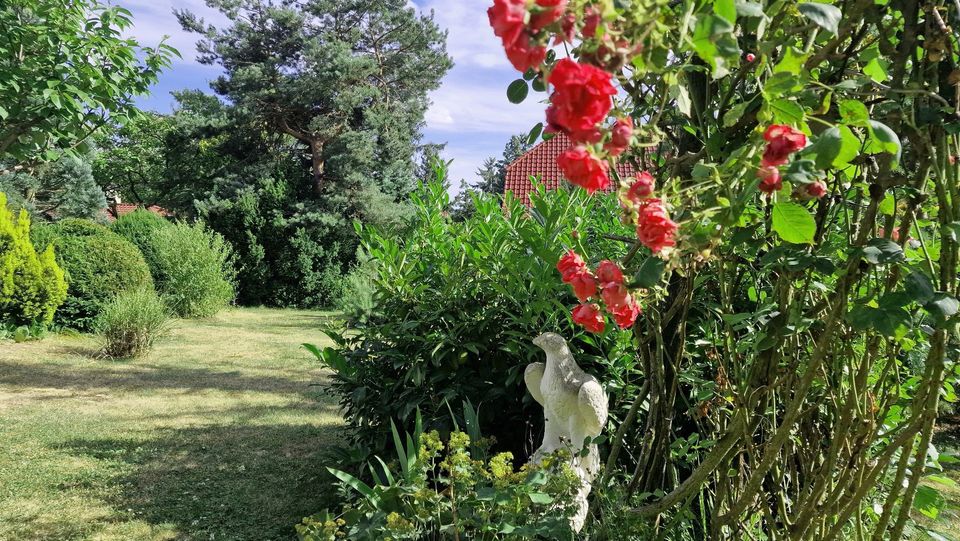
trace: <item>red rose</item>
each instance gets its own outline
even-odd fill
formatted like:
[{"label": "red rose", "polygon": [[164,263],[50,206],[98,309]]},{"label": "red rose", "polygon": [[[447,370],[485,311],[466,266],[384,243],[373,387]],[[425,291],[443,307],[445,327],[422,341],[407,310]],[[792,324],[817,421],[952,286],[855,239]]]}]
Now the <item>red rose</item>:
[{"label": "red rose", "polygon": [[584,13],[584,25],[582,32],[583,37],[588,38],[593,38],[595,35],[601,19],[601,16],[599,12],[593,5],[587,7]]},{"label": "red rose", "polygon": [[827,191],[827,186],[823,182],[818,180],[813,182],[806,185],[806,192],[810,197],[818,199],[826,195]]},{"label": "red rose", "polygon": [[608,310],[612,312],[616,308],[621,308],[624,304],[628,303],[631,297],[628,289],[623,283],[609,282],[604,285],[601,292],[601,296]]},{"label": "red rose", "polygon": [[633,133],[633,121],[631,117],[618,119],[611,131],[611,140],[603,146],[612,157],[618,156],[629,147]]},{"label": "red rose", "polygon": [[561,18],[566,8],[567,0],[536,0],[537,9],[532,14],[529,27],[533,30],[537,31],[551,24]]},{"label": "red rose", "polygon": [[576,16],[572,13],[567,13],[563,18],[561,24],[561,32],[557,34],[553,45],[558,45],[565,42],[568,43],[572,43],[575,36],[575,32]]},{"label": "red rose", "polygon": [[557,264],[557,270],[561,273],[563,282],[570,283],[575,276],[589,271],[585,262],[575,251],[571,249],[560,258]]},{"label": "red rose", "polygon": [[610,260],[602,260],[597,268],[597,276],[600,282],[604,287],[610,283],[617,283],[622,284],[624,281],[624,277],[618,264]]},{"label": "red rose", "polygon": [[758,188],[763,192],[769,194],[778,191],[782,188],[782,181],[779,169],[774,166],[762,166],[757,171],[756,175],[761,181]]},{"label": "red rose", "polygon": [[675,237],[678,227],[669,217],[660,200],[654,198],[646,201],[639,209],[637,227],[636,232],[639,240],[654,253],[660,252],[663,248],[675,246]]},{"label": "red rose", "polygon": [[606,189],[610,182],[608,172],[609,167],[608,163],[597,158],[587,151],[585,147],[579,146],[564,151],[557,159],[557,163],[566,178],[572,183],[582,187],[589,193]]},{"label": "red rose", "polygon": [[494,34],[502,39],[504,43],[516,41],[518,34],[525,32],[525,19],[527,12],[525,0],[494,0],[494,5],[487,10],[489,21],[494,30]]},{"label": "red rose", "polygon": [[655,180],[648,171],[643,171],[637,174],[636,178],[627,190],[625,197],[628,202],[634,207],[639,207],[648,198],[653,194]]},{"label": "red rose", "polygon": [[564,132],[576,142],[582,142],[582,134],[592,134],[597,131],[597,126],[605,119],[612,106],[611,96],[617,93],[612,84],[610,74],[594,66],[578,63],[568,58],[558,61],[547,80],[554,88],[547,114],[548,123],[556,130]]},{"label": "red rose", "polygon": [[611,309],[608,305],[608,308],[614,320],[621,329],[626,329],[632,326],[641,312],[639,305],[632,296],[628,296],[627,301],[618,307]]},{"label": "red rose", "polygon": [[763,137],[768,142],[763,155],[762,162],[762,166],[778,166],[787,163],[790,154],[802,149],[806,146],[806,137],[803,133],[785,125],[771,125],[766,130]]},{"label": "red rose", "polygon": [[748,63],[750,63],[754,62],[755,58],[755,55],[752,53],[747,53],[745,58]]},{"label": "red rose", "polygon": [[588,332],[595,333],[603,332],[605,325],[605,321],[598,305],[594,303],[584,304],[577,305],[572,311],[572,317],[574,322],[584,327]]},{"label": "red rose", "polygon": [[521,32],[514,41],[510,42],[504,41],[504,48],[507,56],[514,68],[521,72],[525,72],[530,69],[538,68],[544,61],[546,56],[546,48],[532,42],[526,32]]},{"label": "red rose", "polygon": [[582,272],[582,273],[575,275],[569,283],[572,287],[575,295],[580,302],[585,302],[597,293],[597,280],[590,272]]},{"label": "red rose", "polygon": [[602,138],[602,134],[597,126],[593,126],[589,129],[572,132],[566,129],[556,122],[557,114],[557,110],[551,106],[546,109],[546,118],[547,128],[544,130],[548,133],[565,133],[573,141],[577,143],[591,144],[599,142]]}]

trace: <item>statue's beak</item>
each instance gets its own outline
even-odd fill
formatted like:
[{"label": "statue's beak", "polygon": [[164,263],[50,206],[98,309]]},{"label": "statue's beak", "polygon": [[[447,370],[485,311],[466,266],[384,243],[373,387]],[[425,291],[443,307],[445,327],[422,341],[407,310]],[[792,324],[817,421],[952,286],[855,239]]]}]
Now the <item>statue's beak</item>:
[{"label": "statue's beak", "polygon": [[543,341],[546,335],[547,334],[542,334],[532,340],[532,343],[537,346],[542,348],[543,346]]}]

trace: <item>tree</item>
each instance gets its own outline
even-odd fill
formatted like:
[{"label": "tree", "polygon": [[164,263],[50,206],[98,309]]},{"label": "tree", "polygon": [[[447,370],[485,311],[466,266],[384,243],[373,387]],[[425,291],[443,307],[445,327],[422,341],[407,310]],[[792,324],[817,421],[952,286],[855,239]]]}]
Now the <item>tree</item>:
[{"label": "tree", "polygon": [[135,40],[119,38],[120,33],[131,25],[131,12],[120,7],[101,4],[98,0],[13,0],[0,4],[0,26],[3,30],[0,42],[0,158],[13,162],[16,169],[27,168],[38,161],[55,159],[62,151],[70,151],[83,145],[89,136],[108,123],[121,123],[137,114],[132,96],[146,94],[162,69],[168,66],[176,50],[163,43],[154,48],[141,47]]},{"label": "tree", "polygon": [[91,163],[92,159],[91,152],[83,155],[66,155],[54,162],[41,164],[31,169],[29,173],[25,171],[9,172],[0,173],[0,190],[7,193],[10,204],[16,208],[24,208],[33,215],[48,220],[71,218],[102,219],[107,203],[104,192],[94,178]]},{"label": "tree", "polygon": [[321,195],[327,179],[341,189],[349,182],[357,182],[356,169],[375,163],[374,178],[385,193],[401,195],[412,189],[412,156],[428,102],[426,93],[438,87],[451,62],[445,51],[445,35],[428,16],[419,16],[402,0],[308,0],[298,3],[263,0],[210,0],[206,4],[219,9],[233,24],[220,30],[185,10],[176,13],[184,29],[202,34],[200,62],[221,65],[226,73],[211,84],[215,91],[254,116],[270,132],[286,134],[307,146],[314,194]]},{"label": "tree", "polygon": [[494,157],[488,157],[477,172],[482,180],[471,187],[483,193],[500,194],[504,193],[506,174],[507,167],[533,146],[528,143],[528,136],[524,134],[512,136],[505,145],[502,156],[498,159]]}]

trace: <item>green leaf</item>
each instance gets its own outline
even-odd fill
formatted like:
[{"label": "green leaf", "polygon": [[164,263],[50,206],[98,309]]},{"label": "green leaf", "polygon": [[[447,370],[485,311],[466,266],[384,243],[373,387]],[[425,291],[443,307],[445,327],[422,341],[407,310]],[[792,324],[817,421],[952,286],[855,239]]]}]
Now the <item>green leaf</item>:
[{"label": "green leaf", "polygon": [[549,504],[553,502],[553,497],[548,494],[537,492],[533,492],[528,495],[531,501],[536,504],[540,504],[544,505]]},{"label": "green leaf", "polygon": [[956,314],[960,308],[960,302],[954,297],[946,293],[935,293],[933,298],[924,305],[924,309],[934,317],[938,324],[942,326],[945,322]]},{"label": "green leaf", "polygon": [[666,263],[660,258],[651,256],[645,259],[641,264],[631,283],[631,287],[647,288],[651,288],[659,284],[665,268]]},{"label": "green leaf", "polygon": [[819,26],[835,35],[838,34],[838,28],[842,15],[841,10],[835,6],[829,4],[817,3],[800,3],[798,7],[800,13]]},{"label": "green leaf", "polygon": [[862,102],[855,100],[845,100],[840,103],[839,110],[841,117],[846,124],[856,126],[867,126],[869,122],[869,113],[866,107]]},{"label": "green leaf", "polygon": [[772,213],[772,228],[782,240],[796,244],[812,244],[816,231],[816,224],[813,216],[801,205],[791,202],[778,202],[774,207]]},{"label": "green leaf", "polygon": [[843,168],[859,154],[860,141],[846,125],[828,129],[821,133],[814,147],[816,154],[816,166],[820,169]]},{"label": "green leaf", "polygon": [[862,250],[863,259],[874,265],[880,265],[889,263],[902,261],[905,257],[902,248],[896,243],[888,239],[880,238],[875,238],[870,240]]},{"label": "green leaf", "polygon": [[895,212],[895,200],[892,194],[887,193],[884,198],[878,205],[878,212],[883,215],[889,216],[893,216]]},{"label": "green leaf", "polygon": [[734,106],[724,114],[722,121],[724,127],[730,127],[736,124],[743,115],[750,104],[750,102],[741,102]]},{"label": "green leaf", "polygon": [[897,336],[899,331],[910,321],[910,313],[900,307],[886,307],[880,308],[867,305],[858,305],[852,309],[847,318],[853,327],[858,330],[873,329],[886,336],[893,337]]},{"label": "green leaf", "polygon": [[907,276],[904,281],[905,291],[918,302],[922,304],[932,299],[935,293],[934,287],[929,277],[919,271],[914,271]]},{"label": "green leaf", "polygon": [[914,509],[926,516],[932,519],[936,519],[940,511],[946,506],[946,501],[940,491],[927,485],[920,485],[917,488],[913,504]]},{"label": "green leaf", "polygon": [[714,11],[716,15],[726,20],[732,24],[736,22],[737,12],[737,8],[734,0],[714,0]]},{"label": "green leaf", "polygon": [[787,47],[782,59],[776,65],[773,70],[774,73],[789,73],[793,75],[800,75],[804,64],[809,55],[793,47]]},{"label": "green leaf", "polygon": [[869,120],[869,128],[871,136],[871,141],[867,148],[867,153],[887,152],[895,155],[895,161],[899,162],[902,148],[899,138],[895,132],[886,125],[878,121]]},{"label": "green leaf", "polygon": [[887,71],[878,58],[874,58],[868,62],[862,71],[866,75],[876,82],[881,83],[885,82],[888,77]]},{"label": "green leaf", "polygon": [[696,23],[691,39],[693,48],[701,59],[711,66],[714,80],[729,74],[728,62],[727,58],[739,58],[739,47],[733,34],[734,24],[724,18],[711,15],[702,15],[697,17]]},{"label": "green leaf", "polygon": [[762,4],[743,0],[736,0],[735,4],[736,6],[737,15],[747,17],[765,17]]},{"label": "green leaf", "polygon": [[0,120],[5,120],[9,115],[8,111],[1,105],[0,106]]},{"label": "green leaf", "polygon": [[540,122],[533,127],[530,131],[528,135],[527,142],[528,145],[533,145],[542,133],[543,128],[543,124],[544,123]]},{"label": "green leaf", "polygon": [[379,506],[380,499],[370,486],[350,474],[333,468],[327,467],[327,470],[346,485],[354,489],[367,498],[370,503],[376,507]]},{"label": "green leaf", "polygon": [[526,82],[522,79],[516,79],[508,86],[507,93],[508,100],[512,103],[517,104],[522,103],[529,93],[529,88]]},{"label": "green leaf", "polygon": [[804,117],[804,112],[801,106],[791,100],[785,98],[781,98],[772,101],[768,104],[772,112],[775,123],[795,125],[803,121]]}]

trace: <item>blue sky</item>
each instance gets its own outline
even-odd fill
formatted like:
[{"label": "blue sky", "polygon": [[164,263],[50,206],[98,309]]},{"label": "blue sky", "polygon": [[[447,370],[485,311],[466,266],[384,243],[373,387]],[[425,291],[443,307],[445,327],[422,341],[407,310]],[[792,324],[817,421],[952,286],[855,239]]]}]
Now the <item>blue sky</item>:
[{"label": "blue sky", "polygon": [[[417,0],[412,4],[424,13],[433,11],[438,24],[449,31],[447,47],[456,65],[445,77],[442,87],[430,95],[432,105],[426,116],[425,142],[447,143],[445,158],[453,160],[450,176],[456,190],[461,178],[471,182],[476,181],[476,170],[487,156],[500,156],[504,145],[511,135],[526,132],[535,124],[543,119],[543,105],[536,102],[533,95],[520,105],[508,103],[505,93],[506,85],[518,76],[506,60],[499,42],[490,29],[485,12],[489,4],[488,0]],[[196,36],[182,31],[172,13],[173,9],[188,9],[215,24],[224,20],[218,13],[206,7],[203,0],[114,0],[134,13],[135,26],[129,33],[146,45],[154,45],[165,35],[171,36],[167,42],[179,49],[183,57],[162,75],[152,94],[139,100],[141,107],[162,112],[169,112],[173,102],[170,91],[182,89],[201,89],[209,92],[208,82],[219,74],[218,67],[201,65],[196,60]]]}]

